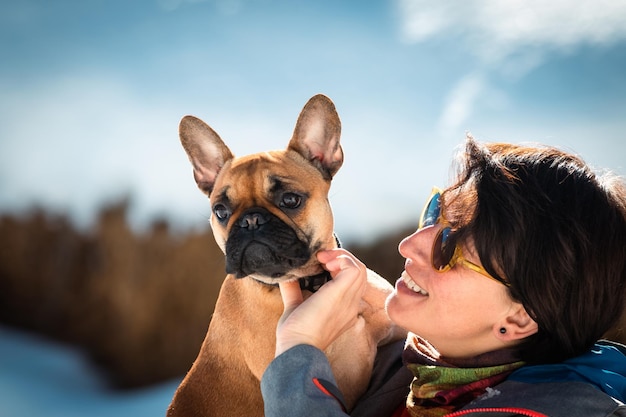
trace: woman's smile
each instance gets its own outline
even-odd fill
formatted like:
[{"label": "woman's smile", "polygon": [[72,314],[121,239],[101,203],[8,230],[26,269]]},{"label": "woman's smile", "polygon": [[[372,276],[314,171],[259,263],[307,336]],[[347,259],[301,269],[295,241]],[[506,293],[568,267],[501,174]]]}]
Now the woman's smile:
[{"label": "woman's smile", "polygon": [[416,283],[413,280],[406,271],[403,271],[399,281],[408,289],[415,293],[420,294],[424,296],[428,296],[428,292],[426,291],[422,288]]}]

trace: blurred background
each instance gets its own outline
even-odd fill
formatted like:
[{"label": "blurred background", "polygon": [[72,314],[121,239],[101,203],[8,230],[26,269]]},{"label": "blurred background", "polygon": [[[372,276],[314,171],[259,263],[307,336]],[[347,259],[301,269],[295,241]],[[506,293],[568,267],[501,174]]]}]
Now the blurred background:
[{"label": "blurred background", "polygon": [[339,238],[374,270],[394,282],[403,267],[395,247],[415,227],[416,217],[432,185],[447,185],[451,158],[468,131],[482,141],[541,142],[578,153],[593,166],[626,175],[626,3],[599,0],[502,2],[493,0],[300,1],[246,0],[54,0],[8,0],[0,3],[0,387],[1,416],[163,415],[176,387],[194,359],[205,333],[225,268],[208,226],[209,202],[195,187],[190,166],[177,138],[178,121],[186,114],[194,114],[209,123],[237,155],[286,147],[300,109],[313,94],[324,93],[334,101],[342,121],[345,162],[332,184],[331,195]]}]

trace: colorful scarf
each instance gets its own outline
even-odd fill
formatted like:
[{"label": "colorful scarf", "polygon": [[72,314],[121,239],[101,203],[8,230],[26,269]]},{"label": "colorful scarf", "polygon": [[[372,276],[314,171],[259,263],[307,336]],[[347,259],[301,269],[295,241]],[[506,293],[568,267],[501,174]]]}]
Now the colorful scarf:
[{"label": "colorful scarf", "polygon": [[468,360],[448,360],[444,361],[434,347],[425,340],[413,334],[409,334],[403,355],[403,359],[405,364],[414,376],[411,386],[411,391],[407,399],[407,410],[412,417],[440,417],[459,409],[475,398],[485,393],[488,388],[498,384],[507,378],[510,373],[523,365],[517,355],[515,350],[505,349],[487,353]]}]

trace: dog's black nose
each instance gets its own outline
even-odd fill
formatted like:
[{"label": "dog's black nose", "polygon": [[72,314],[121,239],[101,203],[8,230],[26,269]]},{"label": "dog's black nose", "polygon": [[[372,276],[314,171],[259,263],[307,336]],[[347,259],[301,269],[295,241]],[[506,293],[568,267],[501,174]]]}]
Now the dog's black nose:
[{"label": "dog's black nose", "polygon": [[244,215],[239,219],[238,223],[239,227],[243,228],[247,228],[249,230],[256,230],[260,226],[268,222],[269,218],[265,214],[258,212],[252,212]]}]

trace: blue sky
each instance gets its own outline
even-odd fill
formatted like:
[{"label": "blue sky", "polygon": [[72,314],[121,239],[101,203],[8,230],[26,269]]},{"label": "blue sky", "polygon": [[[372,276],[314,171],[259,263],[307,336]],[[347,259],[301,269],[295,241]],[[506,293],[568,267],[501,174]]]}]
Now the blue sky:
[{"label": "blue sky", "polygon": [[346,159],[330,190],[340,237],[366,239],[413,222],[432,185],[448,183],[450,158],[468,130],[483,141],[542,142],[577,152],[591,164],[626,175],[626,15],[626,2],[587,0],[574,1],[420,0],[376,1],[166,0],[111,1],[23,0],[0,3],[0,211],[20,212],[35,203],[73,216],[80,225],[89,225],[101,203],[125,194],[132,195],[132,222],[140,228],[159,214],[186,228],[206,225],[210,205],[194,185],[190,167],[176,136],[180,117],[192,113],[209,123],[238,155],[286,146],[300,109],[312,94],[324,93],[334,100],[343,123],[342,140]]}]

